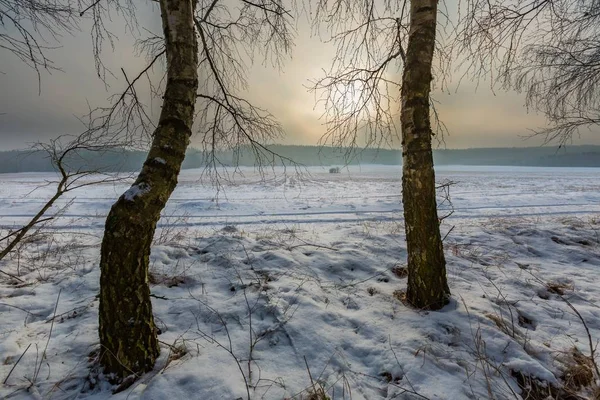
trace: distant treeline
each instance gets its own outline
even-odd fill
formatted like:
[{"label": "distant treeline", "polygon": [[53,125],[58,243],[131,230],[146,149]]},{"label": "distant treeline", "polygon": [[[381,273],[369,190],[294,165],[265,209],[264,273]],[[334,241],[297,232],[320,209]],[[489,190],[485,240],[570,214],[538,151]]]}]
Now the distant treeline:
[{"label": "distant treeline", "polygon": [[434,161],[440,165],[489,165],[567,167],[600,167],[600,146],[582,145],[584,146],[570,146],[560,149],[556,146],[516,148],[480,148],[455,150],[449,149],[434,151]]},{"label": "distant treeline", "polygon": [[[525,166],[580,167],[600,167],[600,146],[584,146],[571,146],[560,149],[556,147],[503,148],[443,149],[433,151],[436,165],[492,165]],[[311,166],[319,165],[328,166],[367,164],[401,165],[401,150],[367,149],[353,151],[331,147],[280,145],[268,146],[273,152],[282,156],[284,160],[275,157],[276,165],[289,164],[285,159],[291,159],[300,164]],[[68,164],[72,168],[91,166],[110,171],[134,171],[139,170],[146,157],[146,152],[122,150],[103,153],[83,153],[68,160]],[[45,152],[38,151],[0,151],[0,173],[31,172],[40,172],[53,171],[53,167]],[[257,160],[253,152],[245,147],[236,152],[231,151],[221,152],[217,155],[220,162],[226,165],[252,166],[257,164]],[[188,152],[183,165],[184,169],[205,167],[207,161],[206,154],[200,150],[192,148]]]}]

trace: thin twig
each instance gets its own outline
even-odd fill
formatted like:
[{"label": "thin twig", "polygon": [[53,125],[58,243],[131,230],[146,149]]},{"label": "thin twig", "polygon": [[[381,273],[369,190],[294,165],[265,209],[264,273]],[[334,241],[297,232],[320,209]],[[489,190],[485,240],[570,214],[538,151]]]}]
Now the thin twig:
[{"label": "thin twig", "polygon": [[[33,385],[36,381],[40,371],[43,359],[47,358],[47,353],[46,355],[47,350],[51,337],[53,329],[54,321],[54,316],[51,323],[51,324],[47,342],[46,343],[44,350],[37,369],[34,375],[31,385]],[[62,289],[60,289],[56,301],[53,315],[56,316],[56,313]]]},{"label": "thin twig", "polygon": [[10,277],[11,278],[15,279],[21,282],[25,282],[25,281],[15,275],[8,273],[4,271],[0,270],[0,273],[4,274]]},{"label": "thin twig", "polygon": [[[28,227],[23,227],[21,228],[16,230],[1,238],[0,237],[0,242],[5,240],[17,234]],[[34,224],[38,224],[54,219],[54,217],[46,217],[48,218],[41,219],[36,221]]]},{"label": "thin twig", "polygon": [[6,384],[9,378],[13,371],[19,363],[20,361],[31,346],[31,343],[30,343],[21,355],[9,372],[6,378],[4,379],[3,384]]}]

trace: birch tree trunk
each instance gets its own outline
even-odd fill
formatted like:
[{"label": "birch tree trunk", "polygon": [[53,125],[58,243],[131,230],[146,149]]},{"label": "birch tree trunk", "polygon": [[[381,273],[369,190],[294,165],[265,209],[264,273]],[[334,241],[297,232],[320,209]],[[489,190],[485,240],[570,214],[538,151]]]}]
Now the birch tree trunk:
[{"label": "birch tree trunk", "polygon": [[153,135],[153,141],[148,156],[136,181],[113,205],[107,218],[101,250],[101,262],[99,328],[101,351],[100,361],[106,373],[112,374],[115,381],[152,369],[159,352],[156,329],[153,318],[148,281],[148,268],[151,243],[160,214],[176,185],[179,172],[190,140],[198,83],[197,69],[198,51],[193,20],[193,10],[196,0],[160,0],[160,4],[167,56],[167,80],[162,109],[158,125]]},{"label": "birch tree trunk", "polygon": [[410,15],[410,28],[403,76],[401,96],[401,117],[403,156],[403,199],[408,258],[408,277],[407,300],[415,307],[425,309],[439,309],[447,304],[450,293],[447,283],[445,261],[438,220],[431,140],[430,107],[429,97],[432,78],[432,61],[435,44],[437,5],[438,0],[411,0]]}]

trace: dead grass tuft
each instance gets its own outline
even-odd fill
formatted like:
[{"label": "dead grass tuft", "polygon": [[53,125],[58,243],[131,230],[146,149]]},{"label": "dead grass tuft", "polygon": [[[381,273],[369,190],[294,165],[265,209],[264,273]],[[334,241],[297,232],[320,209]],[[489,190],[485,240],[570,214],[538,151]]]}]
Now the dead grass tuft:
[{"label": "dead grass tuft", "polygon": [[325,392],[322,386],[318,385],[317,385],[316,389],[309,389],[307,396],[304,400],[331,400],[331,399]]},{"label": "dead grass tuft", "polygon": [[186,283],[186,277],[181,275],[173,276],[168,276],[164,274],[152,272],[149,272],[148,276],[148,280],[150,284],[157,285],[163,285],[170,288],[178,286],[182,284]]},{"label": "dead grass tuft", "polygon": [[577,348],[573,347],[564,360],[565,365],[565,369],[561,378],[564,383],[566,389],[573,391],[577,391],[583,388],[592,386],[594,382],[593,362],[590,357],[585,355]]},{"label": "dead grass tuft", "polygon": [[162,370],[162,374],[169,367],[171,363],[182,358],[187,354],[188,354],[188,350],[184,343],[179,344],[169,345],[169,354],[166,361],[165,365]]},{"label": "dead grass tuft", "polygon": [[504,318],[496,314],[488,313],[483,314],[492,321],[493,321],[498,328],[504,333],[512,337],[514,337],[514,335],[513,331]]},{"label": "dead grass tuft", "polygon": [[410,307],[410,303],[408,302],[407,295],[405,290],[397,290],[393,292],[394,299],[395,298],[404,304],[405,306]]},{"label": "dead grass tuft", "polygon": [[408,275],[408,269],[406,266],[398,264],[391,268],[392,273],[397,277],[401,279],[406,278]]},{"label": "dead grass tuft", "polygon": [[578,394],[582,389],[591,388],[593,399],[600,399],[600,390],[594,384],[593,363],[589,356],[584,355],[577,348],[573,348],[562,361],[565,363],[565,369],[561,377],[562,385],[559,387],[554,386],[548,382],[521,372],[512,370],[511,374],[516,380],[518,385],[521,389],[521,395],[523,399],[534,400],[544,400],[548,399],[563,400],[582,400],[588,397],[583,397]]},{"label": "dead grass tuft", "polygon": [[521,390],[521,396],[523,399],[534,400],[561,399],[567,399],[563,397],[556,397],[557,389],[555,388],[547,382],[525,374],[523,372],[511,370],[511,374],[517,381],[518,386]]},{"label": "dead grass tuft", "polygon": [[569,290],[569,291],[573,290],[573,285],[569,283],[553,282],[547,282],[545,285],[548,292],[562,296],[565,295],[566,291]]}]

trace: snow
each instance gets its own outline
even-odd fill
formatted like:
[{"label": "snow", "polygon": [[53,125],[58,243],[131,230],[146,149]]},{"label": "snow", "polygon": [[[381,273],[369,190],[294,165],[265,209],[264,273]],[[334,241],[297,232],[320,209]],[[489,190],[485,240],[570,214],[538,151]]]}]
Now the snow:
[{"label": "snow", "polygon": [[[328,174],[328,168],[310,168],[300,176],[278,170],[262,178],[251,168],[225,185],[219,196],[199,170],[185,170],[159,224],[151,256],[153,305],[162,351],[154,371],[142,376],[131,388],[113,396],[111,386],[90,366],[98,347],[97,326],[99,249],[105,215],[128,184],[91,186],[59,201],[56,210],[70,200],[74,203],[51,225],[53,236],[40,236],[0,263],[0,270],[21,276],[23,283],[0,275],[0,379],[10,378],[0,389],[1,398],[178,399],[247,399],[307,399],[313,384],[322,385],[332,399],[388,399],[397,398],[464,399],[487,398],[490,389],[500,400],[521,392],[511,370],[558,385],[564,367],[560,358],[575,346],[584,354],[590,354],[585,328],[564,298],[576,308],[586,322],[594,342],[600,338],[600,169],[575,168],[443,167],[436,170],[438,182],[455,181],[450,190],[455,212],[442,223],[442,236],[454,226],[445,241],[449,283],[453,296],[449,305],[437,312],[418,311],[404,305],[396,296],[407,284],[391,270],[406,263],[406,247],[401,215],[400,170],[394,166],[344,167],[339,174]],[[49,174],[0,174],[0,224],[6,228],[18,226],[36,212],[53,190],[51,185],[26,194],[53,176]],[[47,343],[46,359],[40,362]]]},{"label": "snow", "polygon": [[150,191],[151,187],[150,185],[144,182],[140,182],[140,183],[133,184],[123,195],[124,199],[128,201],[133,201],[138,197],[142,196]]}]

